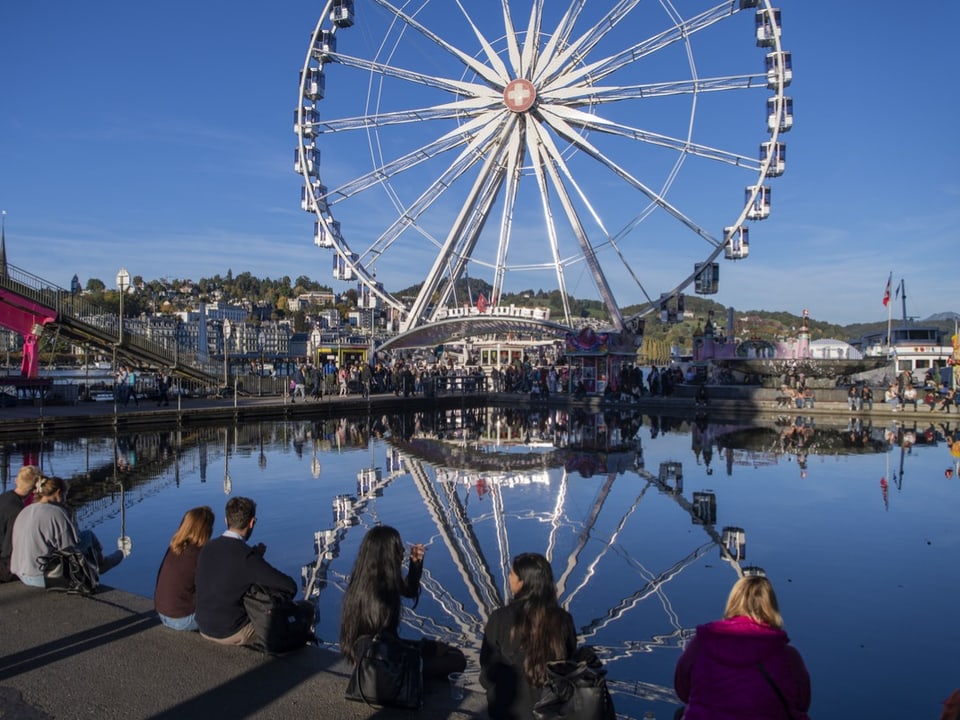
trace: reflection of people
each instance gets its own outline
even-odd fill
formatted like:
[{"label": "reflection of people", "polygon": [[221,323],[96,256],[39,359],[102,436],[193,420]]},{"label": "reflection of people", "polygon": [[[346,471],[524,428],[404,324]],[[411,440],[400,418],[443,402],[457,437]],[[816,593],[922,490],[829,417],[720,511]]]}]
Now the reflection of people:
[{"label": "reflection of people", "polygon": [[[398,531],[390,526],[376,526],[367,532],[361,543],[341,606],[340,635],[340,650],[352,663],[356,663],[355,650],[356,641],[362,636],[383,633],[398,636],[402,597],[417,599],[425,549],[421,544],[411,545],[407,576],[403,577],[404,546]],[[462,672],[466,665],[465,655],[459,650],[439,641],[422,640],[420,644],[424,678],[445,678],[450,672]]]},{"label": "reflection of people", "polygon": [[687,704],[683,720],[750,718],[776,720],[788,717],[798,720],[807,720],[811,696],[810,678],[799,652],[789,644],[774,591],[768,579],[762,576],[747,576],[738,580],[731,589],[723,619],[700,626],[682,654],[675,671],[674,685],[679,698]]},{"label": "reflection of people", "polygon": [[234,497],[227,502],[225,511],[228,530],[220,536],[205,543],[199,554],[196,571],[196,607],[195,618],[202,636],[217,643],[229,645],[252,645],[257,641],[253,626],[246,612],[242,598],[254,584],[293,597],[297,590],[296,581],[272,566],[263,558],[266,548],[262,543],[251,548],[247,543],[256,523],[256,502],[246,497]]},{"label": "reflection of people", "polygon": [[12,543],[13,527],[16,519],[25,506],[25,502],[33,491],[40,474],[38,467],[31,465],[25,465],[19,470],[15,479],[14,488],[0,495],[0,582],[9,582],[17,578],[10,570],[10,564],[12,552]]},{"label": "reflection of people", "polygon": [[513,598],[509,604],[493,612],[485,627],[480,656],[481,670],[480,680],[487,693],[489,715],[492,720],[504,718],[531,718],[537,693],[534,689],[542,687],[546,680],[546,662],[572,658],[576,650],[576,633],[571,615],[559,606],[551,567],[544,556],[525,552],[514,558],[509,578]]},{"label": "reflection of people", "polygon": [[214,522],[214,513],[208,506],[203,506],[190,509],[186,512],[165,553],[157,578],[154,597],[156,610],[163,624],[175,630],[199,630],[195,617],[196,567],[201,548],[211,538]]}]

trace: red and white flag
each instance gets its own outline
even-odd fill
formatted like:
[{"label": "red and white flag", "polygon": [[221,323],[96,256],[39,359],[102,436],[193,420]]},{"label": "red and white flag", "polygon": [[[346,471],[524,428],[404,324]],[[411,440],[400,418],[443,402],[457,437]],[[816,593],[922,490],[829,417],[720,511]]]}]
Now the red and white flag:
[{"label": "red and white flag", "polygon": [[891,272],[887,282],[883,297],[883,305],[886,306],[889,304],[891,297],[892,272]]},{"label": "red and white flag", "polygon": [[481,314],[486,312],[488,305],[487,301],[483,293],[480,293],[476,305],[478,310]]}]

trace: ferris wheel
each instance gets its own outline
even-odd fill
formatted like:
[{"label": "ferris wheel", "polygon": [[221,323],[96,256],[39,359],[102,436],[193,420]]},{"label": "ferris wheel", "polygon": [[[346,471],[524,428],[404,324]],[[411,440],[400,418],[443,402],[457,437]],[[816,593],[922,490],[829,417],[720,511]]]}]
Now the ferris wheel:
[{"label": "ferris wheel", "polygon": [[[452,307],[484,313],[511,292],[558,293],[567,327],[577,314],[572,297],[601,300],[615,329],[622,330],[635,319],[664,308],[692,285],[699,294],[717,293],[720,259],[739,260],[749,255],[749,223],[767,218],[772,207],[769,180],[785,172],[785,145],[780,138],[793,124],[792,99],[784,94],[792,79],[791,54],[781,48],[781,12],[765,0],[614,2],[520,0],[327,0],[311,38],[301,74],[294,128],[298,138],[294,167],[302,177],[301,208],[314,216],[314,243],[329,251],[335,280],[357,283],[360,307],[385,309],[399,330],[410,330],[441,317]],[[486,281],[490,297],[475,298],[464,279]]]}]

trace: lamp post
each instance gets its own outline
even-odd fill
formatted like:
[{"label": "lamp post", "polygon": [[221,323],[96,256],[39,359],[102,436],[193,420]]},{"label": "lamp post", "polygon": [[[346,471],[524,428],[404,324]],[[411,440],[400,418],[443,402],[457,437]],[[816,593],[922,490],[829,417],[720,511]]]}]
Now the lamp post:
[{"label": "lamp post", "polygon": [[257,338],[257,344],[259,352],[258,383],[258,397],[262,397],[262,380],[264,368],[263,356],[264,350],[264,343],[265,339],[262,329],[258,331]]},{"label": "lamp post", "polygon": [[223,320],[223,334],[224,370],[224,382],[225,392],[229,385],[228,364],[228,342],[231,336],[232,330],[232,325],[228,318]]},{"label": "lamp post", "polygon": [[130,275],[126,268],[121,267],[116,276],[116,280],[120,295],[119,324],[118,341],[118,345],[122,345],[123,330],[124,300],[124,295],[129,287],[130,279]]}]

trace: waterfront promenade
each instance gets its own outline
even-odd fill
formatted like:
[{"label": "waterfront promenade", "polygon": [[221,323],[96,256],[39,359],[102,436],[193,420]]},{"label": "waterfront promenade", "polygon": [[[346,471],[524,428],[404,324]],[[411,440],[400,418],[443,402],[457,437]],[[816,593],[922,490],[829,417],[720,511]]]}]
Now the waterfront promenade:
[{"label": "waterfront promenade", "polygon": [[[317,401],[311,399],[294,403],[281,396],[241,396],[237,398],[174,398],[168,407],[158,407],[154,401],[142,401],[139,406],[118,407],[112,402],[82,402],[74,404],[42,405],[37,402],[0,407],[0,439],[82,434],[116,430],[123,432],[182,425],[260,421],[307,420],[374,411],[381,413],[412,412],[466,406],[498,405],[520,407],[533,407],[530,395],[521,393],[447,392],[430,397],[418,395],[405,398],[386,393],[365,398],[358,394],[345,396],[327,395]],[[837,417],[852,416],[902,418],[933,416],[953,417],[953,413],[932,412],[922,404],[908,405],[898,412],[884,402],[875,402],[872,409],[854,413],[848,410],[845,388],[817,390],[814,407],[798,408],[783,404],[778,390],[744,386],[710,386],[708,406],[698,406],[694,399],[697,386],[679,385],[670,397],[644,395],[637,403],[605,402],[597,396],[574,401],[570,396],[558,394],[536,400],[536,407],[575,407],[589,411],[619,410],[660,415],[733,415],[758,421],[773,420],[782,415]]]},{"label": "waterfront promenade", "polygon": [[[197,633],[174,632],[160,625],[152,609],[152,600],[107,588],[88,598],[49,592],[16,583],[0,584],[0,717],[4,720],[111,720],[219,718],[248,718],[280,720],[303,717],[347,719],[412,717],[410,711],[377,709],[343,698],[350,667],[337,653],[313,646],[275,658],[246,649],[220,646],[202,639]],[[452,701],[447,686],[428,687],[423,712],[430,718],[477,718],[485,716],[485,698],[479,686],[470,688],[463,701]]]}]

